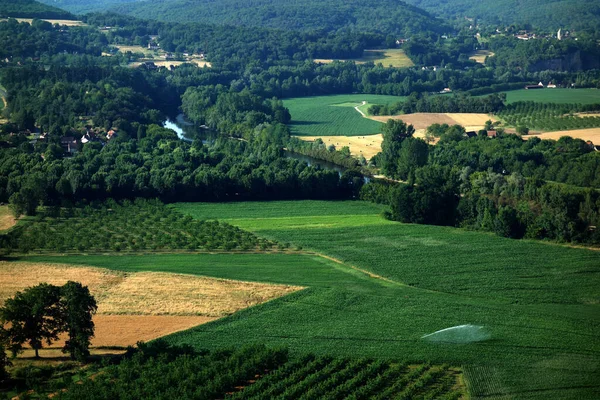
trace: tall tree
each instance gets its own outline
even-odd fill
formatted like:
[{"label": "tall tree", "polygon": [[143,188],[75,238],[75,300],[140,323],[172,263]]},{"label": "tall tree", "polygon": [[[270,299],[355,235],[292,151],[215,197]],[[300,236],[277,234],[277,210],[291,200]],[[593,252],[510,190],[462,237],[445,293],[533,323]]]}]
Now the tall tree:
[{"label": "tall tree", "polygon": [[88,287],[78,282],[68,281],[61,289],[61,308],[63,329],[69,334],[62,351],[65,353],[70,353],[71,359],[84,360],[89,354],[90,339],[94,336],[94,324],[91,317],[97,312],[97,305],[95,299],[90,293]]},{"label": "tall tree", "polygon": [[60,301],[60,288],[46,283],[42,283],[17,294],[6,301],[4,307],[0,309],[0,320],[5,327],[6,339],[7,344],[14,356],[23,349],[23,343],[28,343],[35,351],[35,357],[39,359],[39,349],[43,347],[43,342],[46,341],[48,345],[58,339],[58,335],[61,331],[61,310],[59,305]]}]

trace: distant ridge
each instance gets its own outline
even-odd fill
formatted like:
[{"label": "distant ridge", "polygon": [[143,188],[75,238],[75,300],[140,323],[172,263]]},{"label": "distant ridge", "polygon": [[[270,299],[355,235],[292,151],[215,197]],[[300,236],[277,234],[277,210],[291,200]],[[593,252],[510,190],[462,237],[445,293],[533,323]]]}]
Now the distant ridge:
[{"label": "distant ridge", "polygon": [[74,15],[61,9],[37,2],[33,0],[0,0],[0,17],[42,18],[51,19],[76,19]]},{"label": "distant ridge", "polygon": [[308,31],[315,30],[336,31],[342,29],[350,29],[398,36],[426,32],[443,33],[449,29],[444,23],[427,12],[416,7],[397,0],[372,0],[367,2],[361,0],[185,0],[155,0],[140,2],[131,2],[112,7],[113,11],[141,18],[173,22],[198,22],[222,25],[232,25]]},{"label": "distant ridge", "polygon": [[431,0],[405,0],[406,2],[429,11],[435,15],[447,17],[464,17],[477,18],[489,23],[496,23],[504,25],[517,24],[529,24],[539,28],[556,30],[560,28],[596,30],[600,29],[600,1],[596,0],[468,0],[453,0],[449,1]]}]

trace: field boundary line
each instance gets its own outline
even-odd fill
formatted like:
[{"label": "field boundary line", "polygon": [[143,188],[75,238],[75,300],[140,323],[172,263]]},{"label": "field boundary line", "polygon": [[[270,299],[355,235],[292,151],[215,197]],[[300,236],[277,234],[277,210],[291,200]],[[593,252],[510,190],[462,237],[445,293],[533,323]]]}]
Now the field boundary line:
[{"label": "field boundary line", "polygon": [[391,284],[403,287],[412,288],[412,287],[404,283],[390,279],[361,268],[348,264],[334,257],[319,253],[315,252],[314,255],[321,257],[354,270],[362,273],[373,279],[380,280],[385,282]]},{"label": "field boundary line", "polygon": [[354,107],[354,109],[360,113],[363,118],[366,118],[366,116],[363,111],[358,108],[368,103],[366,101],[362,101],[362,104]]}]

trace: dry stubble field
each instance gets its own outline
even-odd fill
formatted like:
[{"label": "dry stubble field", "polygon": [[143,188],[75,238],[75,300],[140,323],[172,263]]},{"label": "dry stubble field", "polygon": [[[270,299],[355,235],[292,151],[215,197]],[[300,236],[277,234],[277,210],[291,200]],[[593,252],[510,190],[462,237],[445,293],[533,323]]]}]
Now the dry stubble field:
[{"label": "dry stubble field", "polygon": [[[70,266],[69,265],[0,261],[0,302],[12,296],[18,291],[42,282],[61,285],[71,280],[80,282],[88,286],[98,303],[98,314],[93,318],[96,325],[96,336],[92,340],[92,347],[107,346],[125,346],[132,345],[141,340],[146,341],[217,319],[245,308],[259,304],[301,289],[295,286],[266,284],[200,277],[180,274],[147,272],[133,273],[118,272],[99,268]],[[56,343],[51,347],[61,347],[62,343]]]},{"label": "dry stubble field", "polygon": [[384,123],[391,119],[404,121],[407,124],[412,124],[415,129],[425,129],[434,123],[441,124],[455,125],[456,124],[464,126],[466,130],[482,129],[488,119],[489,120],[495,121],[498,119],[487,114],[479,113],[413,113],[415,114],[410,114],[390,116],[371,116],[370,119]]},{"label": "dry stubble field", "polygon": [[316,136],[298,136],[299,139],[307,141],[313,141],[319,138],[328,146],[333,144],[338,150],[345,146],[348,146],[352,155],[357,156],[363,155],[368,161],[374,156],[381,151],[381,145],[384,137],[380,134],[375,135],[355,136],[324,136],[320,137]]},{"label": "dry stubble field", "polygon": [[6,230],[12,227],[16,224],[16,220],[12,214],[8,206],[0,206],[0,231]]}]

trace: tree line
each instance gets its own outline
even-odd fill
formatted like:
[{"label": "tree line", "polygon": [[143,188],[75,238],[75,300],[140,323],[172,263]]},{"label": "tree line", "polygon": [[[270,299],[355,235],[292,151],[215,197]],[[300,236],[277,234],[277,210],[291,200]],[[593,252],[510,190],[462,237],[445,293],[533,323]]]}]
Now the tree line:
[{"label": "tree line", "polygon": [[[407,181],[401,184],[376,182],[367,184],[361,189],[361,198],[391,205],[391,210],[387,218],[403,222],[455,226],[494,232],[505,237],[547,239],[565,242],[600,244],[600,233],[596,228],[600,222],[600,195],[596,171],[600,166],[600,157],[584,141],[565,137],[558,141],[532,140],[525,142],[515,135],[507,135],[492,139],[484,135],[469,139],[464,136],[464,129],[449,127],[436,147],[429,146],[422,140],[413,137],[414,129],[400,121],[391,120],[385,125],[382,152],[376,161],[388,176]],[[567,184],[574,181],[581,183],[580,187]],[[565,172],[564,176],[556,173],[558,168]],[[544,178],[566,183],[547,182]]]}]

